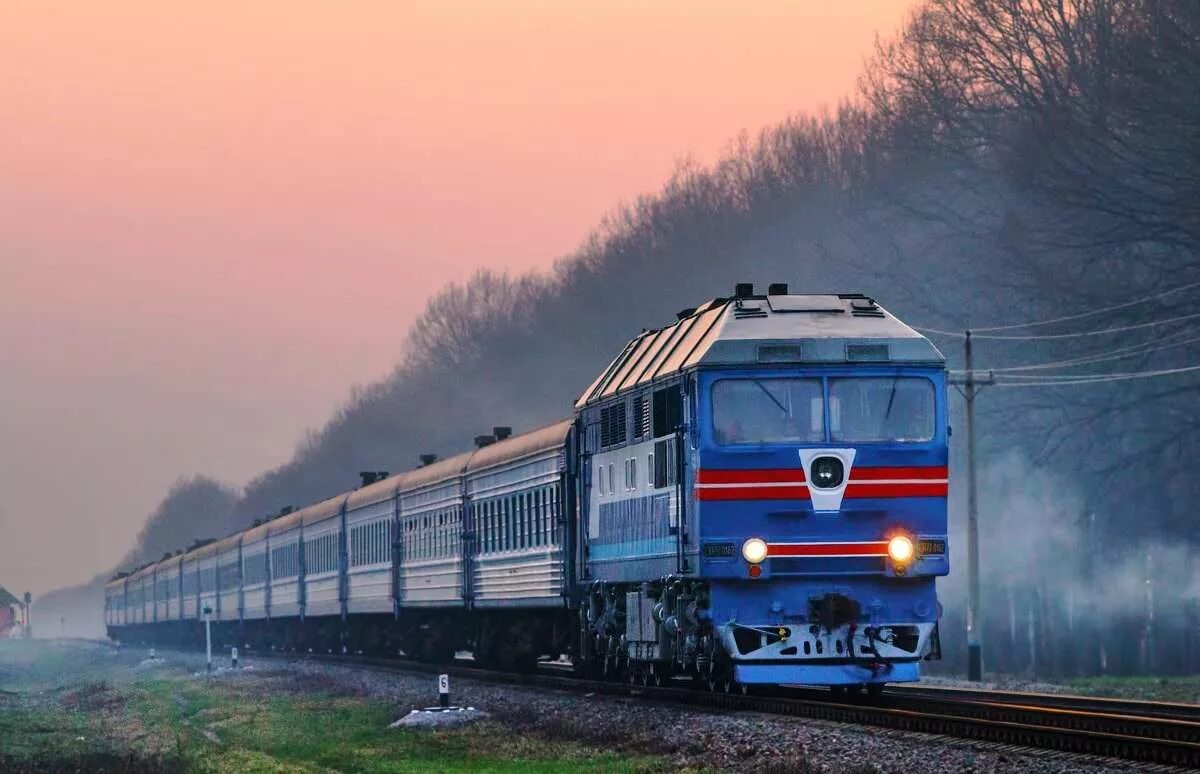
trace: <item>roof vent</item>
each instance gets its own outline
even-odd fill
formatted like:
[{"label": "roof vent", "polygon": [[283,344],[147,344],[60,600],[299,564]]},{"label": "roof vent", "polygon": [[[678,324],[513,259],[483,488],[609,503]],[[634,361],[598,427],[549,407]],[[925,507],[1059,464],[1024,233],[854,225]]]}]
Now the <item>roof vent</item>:
[{"label": "roof vent", "polygon": [[797,362],[805,360],[803,346],[797,345],[781,345],[763,345],[758,347],[758,360],[761,362]]},{"label": "roof vent", "polygon": [[846,344],[846,359],[850,362],[888,362],[890,358],[890,347],[886,344]]},{"label": "roof vent", "polygon": [[481,449],[492,444],[496,441],[495,437],[491,435],[478,435],[474,437],[474,442],[477,448]]},{"label": "roof vent", "polygon": [[788,295],[789,288],[787,283],[771,283],[768,288],[768,295],[772,296],[779,295]]},{"label": "roof vent", "polygon": [[388,471],[363,471],[359,473],[361,480],[361,486],[365,487],[382,480],[386,479],[388,476]]},{"label": "roof vent", "polygon": [[734,319],[759,318],[765,318],[769,316],[767,311],[760,306],[747,304],[739,301],[736,305],[733,313]]},{"label": "roof vent", "polygon": [[502,441],[507,439],[512,436],[513,429],[508,426],[497,426],[493,428],[493,436],[498,441]]},{"label": "roof vent", "polygon": [[693,307],[694,308],[687,308],[679,311],[676,316],[678,320],[683,320],[694,315],[697,310]]},{"label": "roof vent", "polygon": [[875,304],[874,300],[869,298],[851,299],[851,310],[852,316],[859,317],[871,317],[882,318],[885,316],[882,310]]},{"label": "roof vent", "polygon": [[748,298],[754,296],[754,287],[752,283],[737,283],[735,286],[735,293],[734,291],[735,298]]},{"label": "roof vent", "polygon": [[419,460],[422,468],[423,467],[431,465],[437,461],[439,455],[431,453],[424,453],[419,456]]}]

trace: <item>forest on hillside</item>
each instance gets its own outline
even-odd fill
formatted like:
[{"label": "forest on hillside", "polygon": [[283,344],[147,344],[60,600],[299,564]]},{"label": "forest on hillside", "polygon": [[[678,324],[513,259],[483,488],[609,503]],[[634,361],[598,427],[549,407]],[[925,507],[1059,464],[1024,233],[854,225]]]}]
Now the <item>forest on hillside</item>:
[{"label": "forest on hillside", "polygon": [[[324,427],[307,438],[287,464],[259,475],[236,494],[203,477],[182,480],[151,517],[124,565],[136,564],[353,486],[357,471],[412,467],[422,452],[452,453],[497,423],[526,428],[567,415],[573,399],[629,337],[715,295],[728,295],[735,281],[785,281],[802,292],[862,291],[929,335],[961,370],[964,329],[973,329],[975,364],[995,381],[979,397],[985,650],[988,669],[1054,675],[1111,671],[1200,672],[1200,526],[1191,506],[1200,496],[1200,400],[1200,63],[1200,4],[1181,0],[928,0],[867,62],[858,88],[831,116],[801,116],[736,140],[713,166],[682,165],[662,189],[614,212],[548,274],[514,277],[485,271],[436,295],[396,351],[401,362],[387,379],[356,392]],[[942,586],[946,668],[962,668],[964,567],[955,541],[955,572]],[[58,592],[58,605],[96,593],[92,587]],[[955,487],[951,521],[963,524],[962,487]]]}]

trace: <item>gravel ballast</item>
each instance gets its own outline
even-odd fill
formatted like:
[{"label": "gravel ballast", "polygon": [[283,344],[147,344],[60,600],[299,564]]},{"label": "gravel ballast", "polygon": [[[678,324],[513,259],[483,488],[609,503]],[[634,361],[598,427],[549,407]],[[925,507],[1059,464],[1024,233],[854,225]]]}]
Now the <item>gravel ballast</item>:
[{"label": "gravel ballast", "polygon": [[[681,769],[789,772],[848,772],[942,771],[965,772],[1092,772],[1137,770],[1135,763],[1039,751],[879,728],[747,712],[724,713],[630,698],[579,694],[563,691],[490,683],[454,677],[451,686],[453,703],[477,708],[488,715],[481,723],[499,724],[506,732],[569,740],[635,754],[662,755]],[[248,657],[244,661],[254,667],[250,671],[224,672],[215,679],[269,678],[272,685],[288,684],[290,690],[347,693],[394,703],[396,720],[413,710],[438,702],[434,675],[314,661]],[[170,660],[196,661],[202,668],[203,658],[172,652]]]}]

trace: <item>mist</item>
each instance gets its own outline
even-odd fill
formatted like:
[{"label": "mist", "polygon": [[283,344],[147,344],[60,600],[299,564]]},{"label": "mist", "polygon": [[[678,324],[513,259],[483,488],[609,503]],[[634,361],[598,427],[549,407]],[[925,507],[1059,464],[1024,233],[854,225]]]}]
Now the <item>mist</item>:
[{"label": "mist", "polygon": [[[661,190],[615,210],[549,272],[524,275],[484,271],[435,295],[408,334],[404,358],[389,377],[361,389],[285,463],[250,480],[222,524],[232,527],[351,488],[357,471],[414,467],[419,453],[463,450],[472,436],[500,423],[525,428],[569,414],[573,398],[631,335],[669,322],[675,310],[730,291],[735,281],[786,281],[803,292],[865,291],[908,323],[928,327],[953,369],[963,369],[962,329],[998,328],[976,344],[975,367],[999,375],[978,400],[985,658],[988,668],[1043,676],[1131,671],[1177,672],[1198,670],[1195,546],[1200,537],[1191,506],[1200,493],[1194,472],[1198,448],[1197,324],[1188,314],[1200,297],[1200,230],[1193,207],[1200,198],[1200,95],[1176,84],[1200,80],[1200,10],[1191,3],[934,0],[922,5],[899,35],[883,41],[864,69],[858,90],[828,116],[802,116],[734,140],[715,164],[682,163]],[[963,417],[956,413],[952,452],[952,575],[942,582],[944,669],[960,669],[963,662]],[[212,526],[183,516],[174,534],[184,540],[214,536]],[[139,545],[128,558],[135,562],[158,558]],[[1001,330],[997,327],[1050,319],[1057,323]]]},{"label": "mist", "polygon": [[[1014,450],[995,455],[980,473],[980,515],[982,637],[987,670],[1048,678],[1101,673],[1178,673],[1192,670],[1200,653],[1200,638],[1196,634],[1200,569],[1192,544],[1166,541],[1153,530],[1126,530],[1117,540],[1104,534],[1073,476],[1050,467],[1035,465]],[[934,665],[935,671],[962,672],[966,669],[962,632],[965,628],[967,574],[965,518],[951,521],[951,574],[940,586],[939,596],[944,609],[944,662]],[[965,514],[965,490],[960,486],[955,490],[954,513]]]}]

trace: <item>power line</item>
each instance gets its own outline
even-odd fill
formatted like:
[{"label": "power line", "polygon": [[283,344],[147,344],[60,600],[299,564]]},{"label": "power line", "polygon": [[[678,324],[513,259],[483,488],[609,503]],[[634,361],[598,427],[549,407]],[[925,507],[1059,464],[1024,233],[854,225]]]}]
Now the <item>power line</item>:
[{"label": "power line", "polygon": [[[1062,360],[1015,366],[1000,367],[987,369],[987,373],[1019,372],[1050,369],[1112,361],[1186,345],[1200,341],[1200,336],[1194,336],[1178,341],[1171,340],[1190,333],[1189,329],[1170,334],[1155,342],[1156,346],[1148,346],[1144,344],[1132,345],[1098,353]],[[951,370],[950,373],[960,374],[966,372],[961,370]]]},{"label": "power line", "polygon": [[[1017,381],[1023,380],[1052,382],[1063,381],[1094,380],[1104,380],[1116,377],[1129,377],[1143,374],[1162,373],[1160,372],[1171,373],[1179,369],[1171,369],[1161,369],[1154,371],[1132,371],[1120,372],[1067,374],[1059,375],[1033,374],[995,374],[994,378],[998,380]],[[1180,366],[1184,369],[1200,368],[1200,366]]]},{"label": "power line", "polygon": [[1193,288],[1200,287],[1200,282],[1194,282],[1135,300],[1076,314],[1047,319],[1039,321],[987,327],[973,329],[973,332],[990,332],[1040,326],[1081,319],[1138,305],[1163,298]]},{"label": "power line", "polygon": [[[1161,320],[1090,331],[1056,334],[1003,335],[987,334],[977,334],[973,329],[971,333],[972,338],[996,340],[1052,340],[1094,336],[1149,328],[1157,326],[1200,318],[1200,312]],[[916,331],[957,338],[965,338],[966,334],[960,331],[950,331],[928,328],[914,327]]]},{"label": "power line", "polygon": [[1013,377],[1026,379],[1026,381],[997,381],[994,386],[999,387],[1062,386],[1114,382],[1181,374],[1200,371],[1200,365],[1148,371],[1104,374],[1055,377],[1049,376],[1042,376],[1038,378],[1029,376]]},{"label": "power line", "polygon": [[[991,371],[981,375],[973,369],[973,332],[968,330],[961,334],[925,329],[929,331],[964,339],[964,358],[965,370],[961,376],[949,375],[948,383],[964,386],[961,391],[965,401],[967,448],[967,542],[968,586],[966,618],[968,680],[979,682],[982,678],[982,639],[979,624],[981,607],[979,546],[974,405],[981,384],[992,384],[998,387],[1062,386],[1124,381],[1200,371],[1200,365],[1152,371],[1083,375],[1052,375],[1002,374],[999,382]],[[1166,320],[1081,333],[1040,336],[1002,336],[986,334],[980,338],[1024,339],[1039,338],[1065,338],[1139,329],[1200,317],[1198,313]],[[1003,381],[1006,376],[1013,381]]]}]

